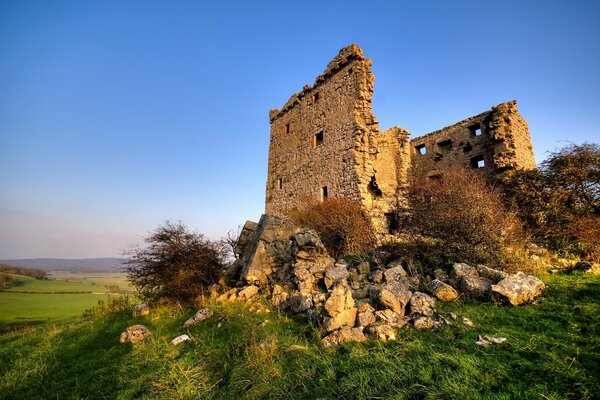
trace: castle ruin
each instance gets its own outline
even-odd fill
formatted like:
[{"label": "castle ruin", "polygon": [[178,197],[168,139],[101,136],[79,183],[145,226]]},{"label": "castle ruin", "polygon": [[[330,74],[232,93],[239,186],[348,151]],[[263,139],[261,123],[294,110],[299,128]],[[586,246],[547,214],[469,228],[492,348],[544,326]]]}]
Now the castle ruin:
[{"label": "castle ruin", "polygon": [[371,71],[371,61],[356,44],[342,49],[312,85],[305,85],[302,91],[291,96],[282,108],[269,111],[271,125],[266,193],[266,214],[286,219],[288,212],[308,200],[322,200],[327,197],[341,196],[361,203],[371,218],[376,231],[382,236],[393,229],[393,210],[406,200],[405,191],[410,173],[416,171],[431,175],[441,166],[461,166],[477,169],[487,174],[496,174],[515,168],[529,169],[536,168],[527,121],[519,114],[515,100],[500,104],[487,111],[431,133],[412,139],[406,129],[395,127],[381,131],[372,109],[374,77]]}]

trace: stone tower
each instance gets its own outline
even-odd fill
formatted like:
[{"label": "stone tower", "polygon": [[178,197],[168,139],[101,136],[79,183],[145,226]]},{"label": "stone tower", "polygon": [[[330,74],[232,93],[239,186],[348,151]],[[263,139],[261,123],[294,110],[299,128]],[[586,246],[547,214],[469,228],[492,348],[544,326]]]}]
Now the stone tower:
[{"label": "stone tower", "polygon": [[298,93],[291,96],[282,109],[272,109],[269,114],[271,126],[266,194],[266,214],[285,219],[290,211],[308,201],[322,200],[327,197],[340,196],[360,202],[373,221],[374,228],[380,237],[394,230],[393,209],[406,202],[405,189],[410,171],[434,175],[440,166],[460,166],[478,169],[485,173],[496,174],[514,168],[536,168],[527,121],[519,114],[515,101],[499,104],[490,110],[447,127],[410,140],[408,131],[397,126],[382,132],[372,111],[374,79],[371,69],[371,61],[356,44],[342,49],[312,85],[307,85]]}]

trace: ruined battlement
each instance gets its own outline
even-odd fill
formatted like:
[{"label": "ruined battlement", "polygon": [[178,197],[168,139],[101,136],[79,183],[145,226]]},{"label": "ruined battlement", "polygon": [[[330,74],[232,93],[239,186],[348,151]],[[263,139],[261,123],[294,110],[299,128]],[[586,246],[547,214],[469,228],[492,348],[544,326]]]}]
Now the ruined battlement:
[{"label": "ruined battlement", "polygon": [[372,109],[372,99],[375,79],[371,71],[371,62],[357,45],[353,44],[342,49],[312,85],[305,85],[301,91],[291,96],[281,109],[273,109],[269,113],[271,127],[266,195],[266,214],[285,218],[290,211],[308,201],[322,200],[328,197],[341,196],[361,203],[371,218],[377,232],[383,235],[393,229],[392,211],[406,200],[405,191],[409,173],[433,173],[442,166],[460,166],[479,169],[488,173],[497,173],[513,168],[536,168],[527,124],[518,111],[515,101],[500,104],[487,111],[444,128],[410,140],[410,132],[397,126],[381,131]]}]

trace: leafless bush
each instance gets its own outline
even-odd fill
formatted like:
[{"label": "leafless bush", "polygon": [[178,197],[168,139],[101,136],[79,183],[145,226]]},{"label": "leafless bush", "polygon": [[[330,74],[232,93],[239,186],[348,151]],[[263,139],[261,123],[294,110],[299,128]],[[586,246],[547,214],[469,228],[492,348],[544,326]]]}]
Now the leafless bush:
[{"label": "leafless bush", "polygon": [[507,249],[522,241],[522,237],[520,227],[516,215],[504,205],[501,195],[494,190],[481,175],[474,171],[463,169],[446,169],[434,178],[420,178],[415,180],[409,188],[409,208],[399,210],[398,215],[405,232],[411,235],[417,240],[425,238],[433,239],[447,251],[475,262],[490,262],[499,263],[507,257]]},{"label": "leafless bush", "polygon": [[227,250],[222,242],[213,242],[207,239],[200,233],[188,231],[182,223],[173,224],[167,221],[164,225],[160,226],[145,239],[147,246],[138,246],[125,253],[129,258],[126,264],[126,269],[129,279],[136,288],[142,298],[149,301],[163,299],[187,302],[192,301],[205,292],[208,286],[218,281],[225,268],[227,261]]}]

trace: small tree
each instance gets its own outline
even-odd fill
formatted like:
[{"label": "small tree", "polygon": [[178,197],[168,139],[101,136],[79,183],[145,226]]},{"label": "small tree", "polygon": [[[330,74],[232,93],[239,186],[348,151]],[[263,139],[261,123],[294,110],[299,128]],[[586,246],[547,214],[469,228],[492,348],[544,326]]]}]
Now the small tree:
[{"label": "small tree", "polygon": [[181,301],[189,301],[194,299],[205,292],[208,286],[218,281],[226,266],[227,251],[222,243],[208,241],[201,233],[191,232],[181,223],[171,223],[167,221],[153,232],[144,240],[148,246],[137,246],[124,254],[129,257],[125,267],[130,280],[143,299],[150,301],[162,298]]},{"label": "small tree", "polygon": [[318,234],[331,256],[338,258],[348,254],[365,252],[373,247],[375,243],[375,238],[371,222],[360,204],[342,197],[332,197],[320,202],[314,202],[308,201],[300,208],[291,212],[290,217],[295,224],[312,229]]},{"label": "small tree", "polygon": [[508,198],[517,205],[519,214],[525,225],[527,230],[536,241],[558,251],[564,251],[597,260],[600,254],[600,145],[585,143],[581,145],[572,144],[551,154],[540,166],[539,170],[529,171],[515,171],[503,177],[501,182]]},{"label": "small tree", "polygon": [[501,195],[494,190],[481,175],[474,171],[463,169],[445,169],[440,175],[433,178],[418,178],[409,186],[409,208],[400,210],[398,217],[405,232],[417,238],[431,238],[448,251],[475,262],[501,262],[506,256],[505,248],[521,240],[519,225],[514,214],[504,206]]}]

